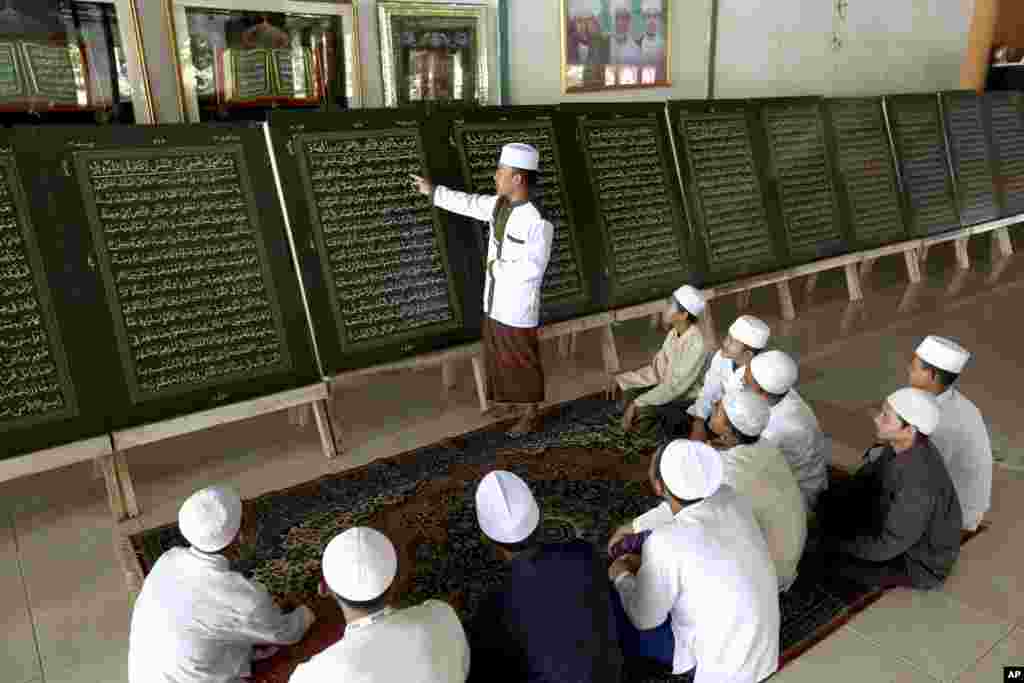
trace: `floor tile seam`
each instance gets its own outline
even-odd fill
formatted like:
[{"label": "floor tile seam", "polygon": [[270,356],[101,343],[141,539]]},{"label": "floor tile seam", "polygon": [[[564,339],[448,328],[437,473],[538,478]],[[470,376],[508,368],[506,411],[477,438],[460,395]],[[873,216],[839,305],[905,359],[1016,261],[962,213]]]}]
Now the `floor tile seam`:
[{"label": "floor tile seam", "polygon": [[916,662],[907,658],[903,654],[894,652],[887,650],[884,644],[864,633],[856,629],[852,621],[845,626],[856,637],[868,644],[879,650],[880,656],[897,660],[914,671],[921,674],[938,683],[952,683],[936,676]]},{"label": "floor tile seam", "polygon": [[26,609],[28,613],[31,628],[36,659],[37,669],[40,675],[29,679],[29,681],[40,680],[45,683],[45,674],[43,670],[43,659],[41,653],[37,623],[33,609],[24,566],[15,517],[13,511],[8,511],[7,522],[11,531],[11,535]]},{"label": "floor tile seam", "polygon": [[[991,647],[987,648],[984,654],[965,665],[958,665],[957,671],[948,678],[941,678],[926,669],[922,668],[922,665],[909,659],[903,654],[891,653],[884,649],[889,646],[855,627],[856,618],[847,625],[852,631],[883,649],[887,654],[891,654],[904,660],[931,678],[946,683],[953,683],[985,656],[997,645],[1008,637],[1016,627],[1015,623],[1008,621],[1004,618],[987,611],[974,607],[948,593],[943,589],[941,594],[950,601],[958,606],[981,616],[992,618],[998,621],[1006,630],[997,637]],[[876,603],[863,612],[877,607],[879,603]]]},{"label": "floor tile seam", "polygon": [[1016,627],[1014,625],[1003,637],[998,640],[973,663],[965,669],[957,674],[953,681],[959,681],[959,679],[972,670],[979,663],[995,651],[995,649],[1011,637]]}]

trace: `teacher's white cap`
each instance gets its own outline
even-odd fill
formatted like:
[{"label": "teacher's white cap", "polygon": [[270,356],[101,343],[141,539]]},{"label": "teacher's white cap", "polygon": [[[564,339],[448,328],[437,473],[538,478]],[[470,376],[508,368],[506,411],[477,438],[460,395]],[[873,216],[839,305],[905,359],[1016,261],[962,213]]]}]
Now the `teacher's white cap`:
[{"label": "teacher's white cap", "polygon": [[327,544],[322,561],[322,569],[325,581],[332,591],[343,598],[355,602],[366,602],[380,597],[391,585],[397,574],[397,554],[391,541],[383,533],[368,527],[353,527],[338,535]]},{"label": "teacher's white cap", "polygon": [[673,292],[673,299],[683,308],[694,316],[699,316],[704,311],[706,304],[704,297],[697,289],[689,285],[683,285]]},{"label": "teacher's white cap", "polygon": [[505,145],[502,150],[498,164],[528,171],[537,171],[539,166],[539,153],[537,149],[530,145],[522,143],[511,143]]}]

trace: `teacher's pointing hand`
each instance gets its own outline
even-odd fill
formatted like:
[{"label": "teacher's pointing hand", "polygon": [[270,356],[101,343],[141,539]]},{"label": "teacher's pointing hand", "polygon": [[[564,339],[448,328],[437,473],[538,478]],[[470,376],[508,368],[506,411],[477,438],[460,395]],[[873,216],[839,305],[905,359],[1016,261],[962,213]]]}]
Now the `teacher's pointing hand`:
[{"label": "teacher's pointing hand", "polygon": [[428,196],[432,195],[434,187],[430,180],[413,174],[410,174],[413,184],[413,189],[422,194]]}]

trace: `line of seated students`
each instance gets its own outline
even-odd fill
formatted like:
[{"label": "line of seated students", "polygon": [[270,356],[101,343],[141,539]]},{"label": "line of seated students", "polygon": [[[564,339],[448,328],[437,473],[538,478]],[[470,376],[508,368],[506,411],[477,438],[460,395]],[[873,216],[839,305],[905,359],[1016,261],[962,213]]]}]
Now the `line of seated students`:
[{"label": "line of seated students", "polygon": [[[322,557],[323,578],[346,618],[345,637],[294,671],[292,683],[338,681],[621,681],[626,661],[642,662],[679,674],[695,669],[695,681],[761,682],[778,668],[780,622],[779,593],[792,587],[798,567],[812,575],[824,568],[870,587],[934,588],[948,576],[959,554],[962,532],[976,529],[991,501],[991,454],[986,427],[976,407],[953,386],[970,355],[951,340],[928,336],[916,350],[908,371],[911,385],[888,396],[875,418],[876,438],[858,471],[828,487],[828,445],[810,408],[796,393],[797,365],[784,352],[767,350],[768,326],[751,316],[741,316],[710,363],[700,388],[685,387],[690,398],[669,397],[676,415],[654,415],[659,428],[674,434],[651,457],[648,479],[660,504],[618,528],[606,544],[610,566],[595,547],[581,540],[551,544],[537,541],[543,515],[526,482],[511,472],[492,471],[480,481],[475,496],[478,524],[508,568],[502,584],[491,590],[465,629],[449,604],[434,599],[406,609],[394,608],[398,557],[389,538],[365,526],[347,529],[329,542]],[[191,547],[170,549],[153,565],[131,615],[129,683],[237,683],[251,676],[251,663],[301,640],[317,617],[307,606],[282,613],[264,587],[231,570],[228,557],[241,529],[241,500],[231,489],[212,487],[194,493],[179,510],[179,528]],[[673,328],[661,352],[671,357],[673,337],[685,337],[704,308],[696,289],[682,287],[665,317]],[[655,359],[653,377],[680,386],[672,358]]]}]

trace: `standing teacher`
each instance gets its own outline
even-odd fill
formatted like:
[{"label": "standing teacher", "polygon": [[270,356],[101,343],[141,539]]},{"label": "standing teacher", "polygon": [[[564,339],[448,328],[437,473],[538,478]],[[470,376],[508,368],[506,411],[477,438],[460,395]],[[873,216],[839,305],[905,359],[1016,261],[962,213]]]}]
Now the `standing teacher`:
[{"label": "standing teacher", "polygon": [[544,400],[545,384],[537,334],[542,282],[551,252],[554,228],[528,198],[538,169],[539,155],[537,149],[527,144],[514,143],[503,146],[495,176],[496,195],[467,194],[432,184],[428,179],[412,175],[415,190],[432,197],[434,205],[446,210],[490,223],[490,230],[483,301],[483,346],[487,377],[487,398],[503,409],[517,409],[521,417],[509,434],[522,435],[538,428],[537,405]]}]

